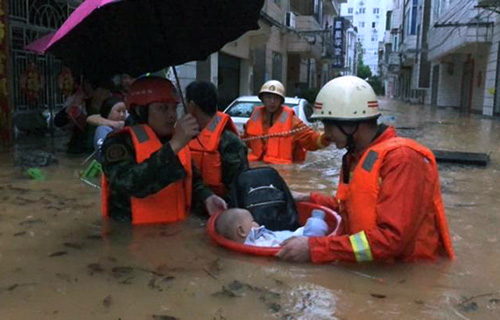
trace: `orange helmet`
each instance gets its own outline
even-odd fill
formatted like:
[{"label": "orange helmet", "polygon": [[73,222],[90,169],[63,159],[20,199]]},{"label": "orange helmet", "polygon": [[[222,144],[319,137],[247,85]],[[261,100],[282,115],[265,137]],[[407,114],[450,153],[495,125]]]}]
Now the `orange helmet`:
[{"label": "orange helmet", "polygon": [[171,81],[160,77],[144,77],[136,80],[132,83],[126,98],[126,103],[129,110],[133,107],[138,106],[147,106],[155,102],[170,102],[179,103],[180,99],[174,86]]}]

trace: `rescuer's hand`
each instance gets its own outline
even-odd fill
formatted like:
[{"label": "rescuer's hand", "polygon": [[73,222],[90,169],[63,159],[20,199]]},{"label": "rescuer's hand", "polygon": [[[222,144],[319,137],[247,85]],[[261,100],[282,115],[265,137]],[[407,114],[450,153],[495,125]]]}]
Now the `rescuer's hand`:
[{"label": "rescuer's hand", "polygon": [[208,212],[210,216],[214,214],[227,209],[227,205],[224,199],[223,199],[216,195],[212,195],[205,200],[205,205]]},{"label": "rescuer's hand", "polygon": [[175,126],[175,130],[174,134],[172,138],[169,142],[171,147],[175,154],[176,154],[185,146],[195,137],[199,134],[200,130],[199,131],[199,126],[195,118],[190,114],[185,114],[182,118],[178,120]]},{"label": "rescuer's hand", "polygon": [[279,259],[292,262],[307,262],[311,261],[310,254],[310,250],[308,241],[308,237],[295,237],[287,239],[281,244],[282,248],[276,255]]}]

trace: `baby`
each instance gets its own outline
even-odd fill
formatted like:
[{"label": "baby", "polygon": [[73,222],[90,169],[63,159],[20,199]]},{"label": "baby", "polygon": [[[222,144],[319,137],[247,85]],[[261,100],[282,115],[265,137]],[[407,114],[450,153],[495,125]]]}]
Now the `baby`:
[{"label": "baby", "polygon": [[[239,208],[232,208],[222,212],[215,223],[216,231],[221,235],[233,241],[247,245],[273,247],[278,247],[285,240],[292,237],[299,236],[317,237],[327,235],[328,227],[322,218],[316,217],[309,218],[305,226],[297,229],[296,231],[272,231],[265,228],[265,226],[260,226],[254,220],[251,214],[248,210]],[[317,216],[325,213],[324,212],[319,210],[315,212]]]}]

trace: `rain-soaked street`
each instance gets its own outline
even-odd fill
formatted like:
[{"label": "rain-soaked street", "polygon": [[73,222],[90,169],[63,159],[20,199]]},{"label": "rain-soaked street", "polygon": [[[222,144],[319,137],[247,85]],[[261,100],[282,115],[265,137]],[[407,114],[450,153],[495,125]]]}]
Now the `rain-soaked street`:
[{"label": "rain-soaked street", "polygon": [[[203,219],[193,218],[184,223],[158,227],[128,228],[110,228],[108,232],[102,232],[99,191],[77,180],[83,158],[65,158],[61,152],[59,165],[46,168],[47,179],[43,181],[30,180],[14,165],[10,155],[2,154],[0,161],[0,319],[239,319],[500,319],[500,250],[499,246],[500,172],[500,121],[473,115],[461,115],[455,111],[403,104],[386,100],[380,103],[384,114],[393,116],[401,134],[414,138],[434,149],[491,153],[491,162],[486,168],[454,165],[440,165],[442,189],[457,259],[453,262],[441,261],[436,264],[340,264],[319,266],[284,263],[268,258],[247,257],[215,246],[206,235]],[[299,191],[320,190],[329,194],[334,190],[339,171],[341,152],[331,148],[310,155],[306,163],[292,166],[277,166],[292,189]]]}]

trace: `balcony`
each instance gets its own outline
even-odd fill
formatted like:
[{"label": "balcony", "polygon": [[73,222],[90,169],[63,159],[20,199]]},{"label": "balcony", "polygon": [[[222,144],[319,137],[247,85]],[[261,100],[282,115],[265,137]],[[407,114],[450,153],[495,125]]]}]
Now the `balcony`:
[{"label": "balcony", "polygon": [[399,52],[390,52],[388,55],[388,66],[395,66],[395,65],[399,66],[400,62],[400,59]]},{"label": "balcony", "polygon": [[469,50],[477,50],[477,48],[487,47],[492,43],[494,24],[485,22],[479,23],[467,22],[469,23],[459,23],[454,26],[438,25],[439,27],[431,28],[429,34],[429,52],[428,56],[429,60],[436,60],[451,53],[456,53],[465,52]]},{"label": "balcony", "polygon": [[492,42],[494,26],[493,22],[489,21],[485,18],[476,18],[477,12],[474,8],[475,0],[467,3],[457,11],[455,7],[451,6],[440,15],[438,20],[431,27],[429,31],[429,48],[428,60],[435,60],[452,53],[457,53],[466,52],[472,49],[476,50],[488,47]]},{"label": "balcony", "polygon": [[403,66],[412,66],[415,62],[416,64],[417,41],[417,37],[414,35],[407,35],[404,40],[404,42],[400,44],[401,61]]},{"label": "balcony", "polygon": [[322,52],[322,38],[323,32],[317,20],[312,16],[301,15],[296,17],[296,29],[297,33],[292,33],[288,35],[288,52],[300,54],[303,58],[311,58],[320,59]]},{"label": "balcony", "polygon": [[316,31],[321,30],[321,26],[318,22],[314,16],[306,15],[300,15],[296,17],[296,28],[298,32],[305,31],[305,32],[310,31]]},{"label": "balcony", "polygon": [[341,11],[340,12],[340,7],[341,3],[347,3],[347,0],[326,0],[324,1],[323,12],[329,14],[330,13],[335,16],[339,16]]}]

